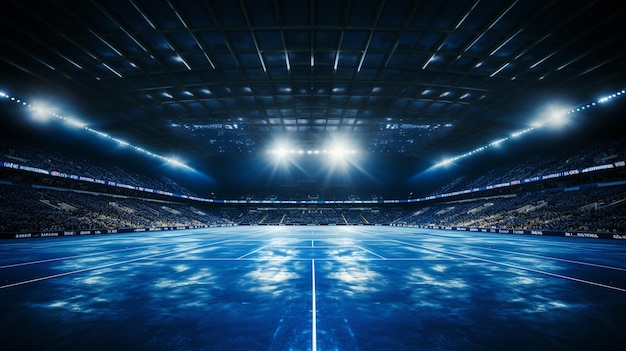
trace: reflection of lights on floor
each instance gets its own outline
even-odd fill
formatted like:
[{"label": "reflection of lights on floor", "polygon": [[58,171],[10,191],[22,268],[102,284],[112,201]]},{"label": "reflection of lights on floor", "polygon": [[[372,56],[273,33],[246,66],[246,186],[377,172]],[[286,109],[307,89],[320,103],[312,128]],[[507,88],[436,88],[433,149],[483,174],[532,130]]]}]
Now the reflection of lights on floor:
[{"label": "reflection of lights on floor", "polygon": [[[417,232],[388,228],[359,228],[353,237],[340,231],[322,228],[291,228],[289,233],[258,235],[262,230],[243,228],[193,232],[193,244],[182,244],[188,237],[154,234],[149,251],[107,250],[102,262],[89,262],[84,258],[93,258],[105,239],[94,240],[91,247],[83,237],[81,255],[75,255],[72,243],[67,251],[55,251],[59,258],[50,260],[42,248],[26,262],[1,262],[0,270],[47,264],[56,271],[35,271],[60,274],[39,277],[22,276],[23,282],[7,282],[13,286],[32,284],[32,289],[21,290],[35,295],[41,281],[43,302],[33,305],[31,296],[18,297],[31,306],[44,308],[61,319],[80,315],[85,324],[95,325],[99,319],[117,317],[124,311],[143,316],[155,326],[186,319],[219,329],[208,328],[197,338],[232,345],[232,341],[221,341],[238,333],[245,336],[236,347],[244,349],[273,335],[272,348],[317,350],[318,337],[321,349],[351,349],[365,338],[376,341],[380,347],[392,335],[407,348],[419,337],[418,332],[432,330],[424,321],[432,321],[439,325],[449,324],[464,330],[478,331],[475,321],[484,318],[492,322],[485,333],[478,332],[473,341],[480,343],[487,334],[501,332],[505,322],[519,323],[532,321],[545,330],[564,323],[569,327],[576,322],[559,320],[566,311],[597,318],[597,306],[608,307],[608,303],[598,302],[592,307],[573,290],[571,284],[623,292],[625,287],[611,281],[605,285],[592,281],[600,276],[586,275],[590,280],[575,277],[580,271],[569,266],[623,274],[625,268],[590,262],[578,252],[561,256],[563,248],[534,238],[515,237],[515,242],[502,240],[502,236],[478,234],[474,237],[450,232]],[[149,243],[143,236],[116,236],[116,247]],[[453,328],[440,334],[451,340],[466,340],[468,334]],[[242,327],[226,337],[220,327],[230,323]],[[541,251],[525,249],[524,242],[541,243]],[[619,328],[620,316],[609,315],[611,328]],[[616,247],[611,257],[623,255],[623,247]],[[609,335],[596,326],[595,335],[601,337]],[[482,316],[488,306],[493,306],[493,314]],[[624,305],[616,298],[610,301],[620,308]],[[45,243],[71,243],[71,239]],[[229,240],[217,241],[220,235],[228,236]],[[397,328],[398,323],[406,323],[406,329]],[[56,292],[63,292],[64,296],[51,296]],[[472,305],[480,295],[480,303]],[[320,302],[316,299],[319,286]],[[38,242],[32,241],[35,250]]]}]

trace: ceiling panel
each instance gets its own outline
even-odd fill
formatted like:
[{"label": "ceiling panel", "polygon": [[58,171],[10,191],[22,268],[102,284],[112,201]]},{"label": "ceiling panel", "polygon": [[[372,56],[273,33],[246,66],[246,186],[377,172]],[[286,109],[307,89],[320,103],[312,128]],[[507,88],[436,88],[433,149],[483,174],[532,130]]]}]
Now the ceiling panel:
[{"label": "ceiling panel", "polygon": [[[476,1],[325,0],[159,1],[114,1],[94,0],[89,2],[53,1],[39,3],[5,0],[0,20],[3,50],[0,54],[1,89],[28,96],[42,91],[62,102],[69,91],[76,111],[89,111],[88,120],[104,129],[124,130],[125,139],[156,152],[175,149],[197,160],[226,153],[264,152],[273,132],[287,133],[306,144],[314,144],[338,131],[354,133],[371,153],[399,153],[426,160],[433,149],[446,154],[462,153],[489,142],[488,136],[512,132],[500,129],[505,121],[521,121],[552,94],[580,103],[592,100],[601,92],[622,89],[626,78],[623,22],[626,8],[599,1]],[[183,121],[188,125],[223,125],[238,120],[238,127],[228,129],[228,136],[214,134],[208,146],[205,139],[187,137],[200,134],[199,129],[180,127],[172,134],[171,121]],[[446,133],[426,132],[414,125],[444,125],[448,123],[455,125]],[[387,130],[388,118],[394,119],[399,128]],[[146,117],[156,122],[145,128]]]}]

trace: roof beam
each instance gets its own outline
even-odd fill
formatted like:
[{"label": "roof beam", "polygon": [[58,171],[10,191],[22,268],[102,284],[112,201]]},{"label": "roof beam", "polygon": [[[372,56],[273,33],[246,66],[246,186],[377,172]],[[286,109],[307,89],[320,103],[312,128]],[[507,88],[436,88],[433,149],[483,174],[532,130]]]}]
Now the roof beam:
[{"label": "roof beam", "polygon": [[241,64],[237,56],[225,34],[211,5],[208,0],[204,1],[205,6],[209,12],[213,21],[214,21],[220,35],[224,38],[224,42],[226,46],[228,51],[232,57],[236,65],[236,67],[241,68]]},{"label": "roof beam", "polygon": [[213,69],[217,69],[213,61],[208,53],[209,51],[205,46],[198,38],[194,32],[190,29],[185,20],[182,14],[178,11],[174,5],[170,0],[166,0],[168,4],[180,22],[191,36],[194,40],[197,45],[202,49],[203,55]]},{"label": "roof beam", "polygon": [[357,73],[361,71],[363,63],[369,49],[370,44],[376,29],[379,20],[385,5],[385,0],[381,0],[379,4],[378,10],[372,26],[370,29],[370,33],[367,41],[357,68]]},{"label": "roof beam", "polygon": [[253,29],[252,30],[252,25],[249,18],[246,7],[243,0],[240,0],[239,3],[247,25],[254,44],[255,49],[262,67],[265,73],[267,74],[267,70],[257,39]]}]

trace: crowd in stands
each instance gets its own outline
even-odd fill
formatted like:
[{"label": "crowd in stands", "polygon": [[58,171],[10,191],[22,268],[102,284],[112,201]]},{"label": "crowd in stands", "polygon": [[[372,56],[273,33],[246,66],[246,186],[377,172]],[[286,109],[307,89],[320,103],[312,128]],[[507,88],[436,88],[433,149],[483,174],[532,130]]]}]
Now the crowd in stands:
[{"label": "crowd in stands", "polygon": [[413,209],[410,213],[396,220],[395,224],[415,224],[439,226],[459,226],[481,228],[532,229],[610,232],[626,232],[626,184],[602,187],[583,187],[573,190],[545,191],[490,198],[432,204]]},{"label": "crowd in stands", "polygon": [[[573,154],[567,153],[550,157],[543,155],[537,155],[517,164],[493,167],[477,176],[464,175],[447,181],[445,185],[425,193],[415,192],[415,197],[424,197],[497,184],[505,182],[609,163],[619,160],[626,160],[626,140],[608,140],[587,147]],[[0,160],[48,170],[77,175],[124,184],[149,188],[180,194],[194,195],[193,193],[170,178],[159,176],[149,176],[128,170],[114,164],[104,163],[63,154],[54,150],[42,150],[25,143],[19,145],[8,141],[0,140]],[[303,183],[292,186],[282,186],[278,187],[268,186],[255,188],[250,194],[222,194],[224,198],[244,200],[376,200],[384,197],[377,194],[356,193],[349,186],[322,186],[318,184]],[[401,198],[396,194],[391,196],[387,194],[384,198]]]},{"label": "crowd in stands", "polygon": [[351,225],[378,224],[390,223],[399,212],[383,211],[376,207],[372,208],[367,207],[361,208],[339,207],[339,208],[315,206],[309,206],[300,208],[252,207],[244,207],[237,209],[222,210],[220,214],[230,222],[238,224],[291,225],[297,224],[320,225],[344,224]]},{"label": "crowd in stands", "polygon": [[565,153],[548,157],[544,155],[535,155],[520,163],[512,165],[495,166],[477,176],[460,176],[451,180],[441,187],[432,191],[428,195],[442,194],[491,185],[517,180],[574,170],[626,160],[626,138],[616,140],[608,140],[588,146],[574,153]]},{"label": "crowd in stands", "polygon": [[383,205],[367,207],[327,207],[313,205],[304,207],[257,207],[243,206],[221,207],[215,204],[195,204],[152,200],[137,198],[33,187],[22,185],[0,184],[0,232],[50,231],[59,230],[108,229],[179,226],[203,226],[236,224],[261,225],[292,225],[296,224],[319,225],[369,225],[383,224],[406,225],[460,226],[474,228],[490,228],[564,230],[608,232],[626,232],[626,184],[598,187],[580,187],[576,189],[533,192],[483,198],[432,203],[426,202],[402,206]]},{"label": "crowd in stands", "polygon": [[134,186],[138,186],[180,194],[194,195],[194,194],[170,178],[162,176],[155,176],[151,177],[131,171],[114,164],[99,162],[95,160],[89,160],[75,156],[64,154],[57,150],[42,150],[26,143],[14,144],[16,143],[0,139],[0,161],[10,162],[26,166],[68,174],[83,176],[106,181],[111,181],[122,184]]},{"label": "crowd in stands", "polygon": [[[0,179],[0,232],[11,232],[133,228],[172,226],[199,226],[241,224],[262,225],[364,225],[373,224],[459,226],[478,228],[494,228],[626,232],[626,181],[605,186],[585,185],[572,188],[524,192],[480,198],[480,192],[472,199],[421,202],[401,205],[313,205],[300,206],[222,205],[146,198],[17,184]],[[626,159],[626,140],[601,142],[575,154],[559,156],[549,159],[544,156],[530,158],[527,162],[506,168],[496,168],[475,177],[458,177],[433,193],[439,194],[598,165]],[[18,147],[6,141],[0,141],[0,154],[2,160],[48,170],[54,170],[132,185],[154,188],[180,194],[190,194],[186,189],[167,178],[152,178],[126,170],[114,165],[100,164],[50,151],[43,151],[28,147]],[[275,192],[270,187],[264,192],[241,196],[246,200],[309,200],[328,199],[353,200],[381,200],[378,195],[353,194],[347,186],[316,190],[314,185],[299,188],[295,186]]]},{"label": "crowd in stands", "polygon": [[[68,174],[83,176],[106,181],[111,181],[121,184],[144,187],[173,193],[197,196],[191,191],[168,177],[160,176],[149,176],[135,172],[111,163],[106,163],[65,154],[57,150],[51,149],[43,150],[27,143],[21,143],[4,140],[0,140],[0,161],[10,162],[31,167]],[[278,188],[271,186],[257,186],[251,194],[233,194],[225,193],[221,194],[222,198],[245,200],[302,200],[325,199],[348,200],[368,200],[380,198],[376,195],[367,195],[357,194],[347,186],[321,186],[320,184],[303,182],[292,186],[282,186]]]},{"label": "crowd in stands", "polygon": [[391,207],[383,205],[365,208],[351,207],[329,208],[313,206],[302,208],[256,208],[247,207],[221,212],[222,216],[231,222],[239,224],[348,224],[356,225],[375,224],[454,226],[475,228],[530,229],[610,232],[626,232],[626,183],[617,185],[598,187],[578,187],[574,189],[561,189],[466,200],[434,203],[427,202],[401,207],[397,206]]},{"label": "crowd in stands", "polygon": [[28,186],[20,185],[0,184],[0,232],[54,231],[67,230],[137,228],[170,226],[204,226],[225,224],[229,222],[217,214],[188,204],[116,196],[49,189],[35,188]]},{"label": "crowd in stands", "polygon": [[229,193],[222,194],[224,198],[251,201],[259,200],[268,201],[273,201],[280,200],[284,201],[305,200],[339,200],[346,201],[369,200],[374,200],[383,199],[383,196],[376,194],[369,194],[355,193],[354,189],[347,186],[330,186],[314,183],[301,186],[280,186],[276,187],[268,186],[261,186],[255,189],[253,193],[242,195],[227,194]]}]

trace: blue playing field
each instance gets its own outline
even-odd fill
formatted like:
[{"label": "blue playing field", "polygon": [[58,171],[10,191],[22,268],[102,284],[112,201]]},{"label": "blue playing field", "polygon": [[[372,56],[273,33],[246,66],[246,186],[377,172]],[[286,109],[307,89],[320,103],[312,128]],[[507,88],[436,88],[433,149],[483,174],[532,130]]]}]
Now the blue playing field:
[{"label": "blue playing field", "polygon": [[372,226],[254,226],[133,234],[0,241],[0,349],[5,350],[410,350],[622,350],[626,342],[626,243],[620,241],[490,234]]}]

